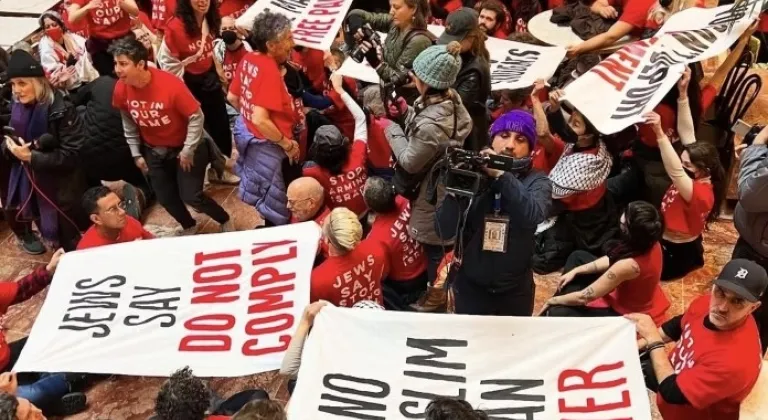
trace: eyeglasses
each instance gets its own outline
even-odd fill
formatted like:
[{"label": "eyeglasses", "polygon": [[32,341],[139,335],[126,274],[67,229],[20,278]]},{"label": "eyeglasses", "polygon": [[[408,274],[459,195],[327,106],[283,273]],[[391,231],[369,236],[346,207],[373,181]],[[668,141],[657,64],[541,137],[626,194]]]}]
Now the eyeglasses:
[{"label": "eyeglasses", "polygon": [[123,211],[125,211],[126,206],[124,202],[121,201],[121,202],[116,205],[105,210],[106,213],[109,213],[114,215],[118,215]]},{"label": "eyeglasses", "polygon": [[311,198],[303,198],[305,199],[293,200],[288,199],[288,206],[289,204],[292,208],[293,207],[298,203],[306,201],[311,200]]}]

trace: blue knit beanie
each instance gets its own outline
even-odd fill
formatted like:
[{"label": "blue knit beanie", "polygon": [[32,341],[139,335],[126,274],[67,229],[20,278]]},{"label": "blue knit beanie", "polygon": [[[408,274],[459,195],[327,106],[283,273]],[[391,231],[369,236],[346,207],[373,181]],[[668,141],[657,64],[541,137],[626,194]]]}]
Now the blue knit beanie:
[{"label": "blue knit beanie", "polygon": [[525,137],[528,141],[529,146],[532,152],[536,145],[537,139],[535,118],[530,113],[520,110],[514,110],[504,114],[495,121],[492,125],[489,132],[491,140],[497,135],[504,132],[515,132],[520,134]]},{"label": "blue knit beanie", "polygon": [[429,47],[420,53],[413,62],[413,71],[418,78],[430,87],[441,90],[450,88],[455,82],[462,64],[461,58],[457,55],[459,51],[452,44],[446,45],[438,45]]}]

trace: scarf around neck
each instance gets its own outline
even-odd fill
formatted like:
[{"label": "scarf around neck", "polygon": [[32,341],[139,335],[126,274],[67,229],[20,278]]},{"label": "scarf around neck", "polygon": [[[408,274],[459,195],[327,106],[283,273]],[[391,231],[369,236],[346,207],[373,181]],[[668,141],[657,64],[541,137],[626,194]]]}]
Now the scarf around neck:
[{"label": "scarf around neck", "polygon": [[561,199],[582,192],[590,191],[600,186],[607,178],[610,172],[612,164],[612,159],[603,141],[599,140],[597,154],[578,152],[573,151],[575,144],[567,144],[561,157],[548,176],[553,184],[552,198]]}]

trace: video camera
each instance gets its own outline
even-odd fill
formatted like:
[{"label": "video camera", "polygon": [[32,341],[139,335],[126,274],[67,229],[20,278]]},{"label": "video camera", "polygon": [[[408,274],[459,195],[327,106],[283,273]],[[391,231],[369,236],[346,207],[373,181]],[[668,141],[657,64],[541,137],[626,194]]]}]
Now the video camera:
[{"label": "video camera", "polygon": [[354,35],[358,33],[360,29],[362,33],[362,38],[356,41],[355,47],[350,54],[351,59],[361,64],[365,58],[365,53],[362,49],[362,43],[365,41],[369,42],[374,48],[381,45],[382,41],[377,32],[373,30],[369,23],[366,23],[362,17],[358,15],[351,15],[347,20],[347,28],[350,37],[354,39]]},{"label": "video camera", "polygon": [[486,155],[456,147],[449,147],[446,152],[445,161],[447,167],[446,190],[456,195],[473,198],[480,190],[482,181],[488,177],[483,171],[485,167],[515,174],[528,171],[531,167],[531,158],[518,159],[501,155]]}]

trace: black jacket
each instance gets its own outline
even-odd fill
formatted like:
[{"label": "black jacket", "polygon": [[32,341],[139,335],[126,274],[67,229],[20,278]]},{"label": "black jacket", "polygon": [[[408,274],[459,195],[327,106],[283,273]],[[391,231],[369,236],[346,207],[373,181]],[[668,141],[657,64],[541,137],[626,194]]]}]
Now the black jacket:
[{"label": "black jacket", "polygon": [[489,64],[483,58],[462,53],[462,65],[454,85],[473,121],[473,127],[464,144],[466,149],[479,150],[488,144],[488,131],[490,122],[487,107],[487,101],[491,92],[491,81]]},{"label": "black jacket", "polygon": [[[527,282],[533,282],[531,258],[534,252],[534,237],[537,226],[545,220],[550,211],[552,190],[551,183],[545,174],[537,171],[531,171],[520,179],[511,173],[506,173],[497,180],[491,182],[490,187],[476,196],[468,214],[466,224],[462,233],[464,248],[463,261],[456,275],[494,293],[511,291]],[[497,192],[501,194],[500,215],[509,217],[510,222],[507,233],[507,245],[505,253],[483,251],[484,222],[486,215],[493,215],[494,197]],[[448,195],[436,214],[436,229],[445,239],[455,237],[459,215],[465,211],[468,200]]]}]

